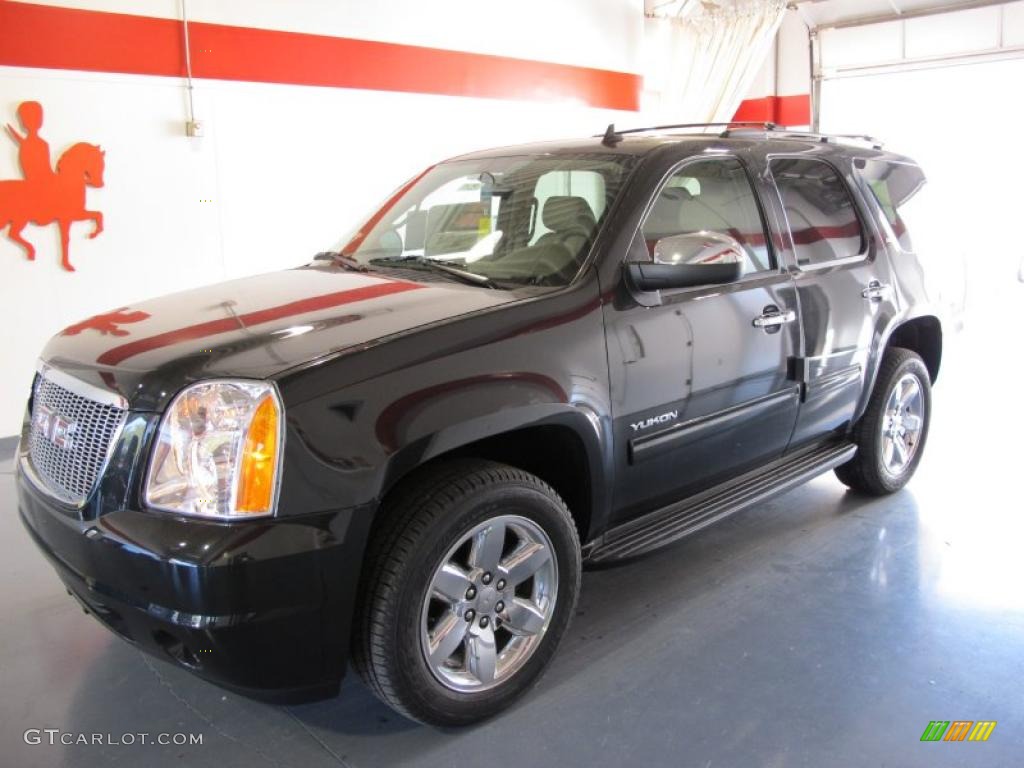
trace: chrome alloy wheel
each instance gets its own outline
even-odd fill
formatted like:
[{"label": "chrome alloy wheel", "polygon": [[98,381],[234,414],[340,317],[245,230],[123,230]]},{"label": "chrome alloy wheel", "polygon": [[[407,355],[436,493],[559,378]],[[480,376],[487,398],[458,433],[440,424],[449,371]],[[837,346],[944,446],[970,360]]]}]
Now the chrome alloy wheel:
[{"label": "chrome alloy wheel", "polygon": [[925,415],[921,384],[916,375],[906,372],[897,382],[889,396],[882,423],[882,459],[885,469],[894,476],[899,476],[909,467],[918,448],[924,424]]},{"label": "chrome alloy wheel", "polygon": [[421,611],[420,647],[431,673],[447,688],[464,693],[479,692],[500,685],[525,665],[540,644],[553,616],[558,587],[557,563],[551,540],[540,526],[525,517],[504,514],[477,525],[449,550],[433,575]]}]

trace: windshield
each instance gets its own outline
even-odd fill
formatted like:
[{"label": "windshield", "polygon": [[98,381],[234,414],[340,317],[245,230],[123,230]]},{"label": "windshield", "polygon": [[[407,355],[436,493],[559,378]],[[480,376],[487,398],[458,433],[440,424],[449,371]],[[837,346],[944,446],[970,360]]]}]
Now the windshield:
[{"label": "windshield", "polygon": [[341,253],[369,267],[406,266],[434,267],[441,265],[480,277],[480,284],[565,285],[577,274],[604,217],[623,184],[631,157],[581,153],[561,155],[530,155],[450,161],[428,169],[396,192],[342,248]]}]

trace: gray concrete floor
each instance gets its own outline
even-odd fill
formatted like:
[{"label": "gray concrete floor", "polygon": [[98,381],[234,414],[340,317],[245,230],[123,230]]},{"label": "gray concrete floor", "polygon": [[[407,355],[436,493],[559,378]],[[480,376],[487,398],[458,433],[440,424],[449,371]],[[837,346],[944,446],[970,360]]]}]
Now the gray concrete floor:
[{"label": "gray concrete floor", "polygon": [[[910,488],[880,501],[851,495],[830,475],[636,563],[585,574],[579,612],[551,668],[534,691],[507,714],[474,728],[446,731],[411,724],[382,706],[353,678],[336,700],[289,708],[268,706],[229,694],[130,648],[78,609],[22,530],[14,506],[8,459],[0,476],[0,684],[0,764],[13,766],[90,765],[289,766],[472,766],[495,760],[521,765],[824,766],[1007,766],[1024,764],[1024,565],[1020,489],[1022,416],[1019,403],[1021,360],[993,354],[1004,341],[976,329],[967,331],[950,351],[935,397],[935,416],[926,458]],[[29,728],[56,728],[72,733],[191,732],[204,734],[201,747],[26,745],[22,733]],[[997,720],[988,743],[923,743],[919,740],[929,720]]]}]

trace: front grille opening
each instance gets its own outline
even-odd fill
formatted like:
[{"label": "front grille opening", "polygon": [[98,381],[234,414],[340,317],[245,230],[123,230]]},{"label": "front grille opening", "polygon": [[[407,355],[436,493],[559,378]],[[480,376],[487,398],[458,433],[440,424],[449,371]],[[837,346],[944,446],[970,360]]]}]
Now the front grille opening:
[{"label": "front grille opening", "polygon": [[96,401],[58,385],[43,375],[37,377],[31,402],[30,421],[28,433],[28,455],[33,469],[53,496],[62,501],[76,506],[84,503],[96,485],[112,446],[126,419],[127,411],[117,406]]}]

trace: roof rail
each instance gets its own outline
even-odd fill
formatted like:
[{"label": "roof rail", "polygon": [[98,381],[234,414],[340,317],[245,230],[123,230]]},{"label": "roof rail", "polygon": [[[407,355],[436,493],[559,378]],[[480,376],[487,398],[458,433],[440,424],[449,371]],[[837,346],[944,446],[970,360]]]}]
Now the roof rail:
[{"label": "roof rail", "polygon": [[622,140],[624,134],[651,132],[667,130],[696,128],[747,127],[756,126],[766,131],[778,128],[774,123],[762,121],[726,121],[724,122],[696,123],[670,124],[617,130],[612,122],[603,134],[597,134],[593,137],[602,138],[602,144],[612,146]]},{"label": "roof rail", "polygon": [[723,122],[671,124],[618,130],[610,123],[605,132],[594,136],[601,138],[604,145],[613,146],[622,141],[625,134],[696,128],[726,128],[719,135],[724,138],[741,133],[754,133],[777,138],[797,138],[813,140],[823,143],[836,143],[846,141],[858,141],[870,144],[874,149],[882,150],[883,142],[872,136],[860,134],[826,134],[815,132],[790,130],[769,121],[729,121]]},{"label": "roof rail", "polygon": [[[766,138],[770,135],[777,138],[795,138],[812,140],[824,143],[837,143],[853,141],[857,141],[870,144],[873,149],[879,150],[883,149],[883,141],[869,135],[859,134],[827,134],[815,132],[790,130],[777,126],[773,126],[763,130]],[[726,130],[720,135],[724,138],[740,132],[732,130]]]},{"label": "roof rail", "polygon": [[884,142],[881,140],[866,134],[831,134],[826,137],[832,139],[862,141],[870,144],[875,149],[880,150],[883,148]]}]

